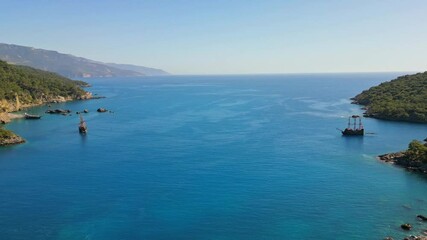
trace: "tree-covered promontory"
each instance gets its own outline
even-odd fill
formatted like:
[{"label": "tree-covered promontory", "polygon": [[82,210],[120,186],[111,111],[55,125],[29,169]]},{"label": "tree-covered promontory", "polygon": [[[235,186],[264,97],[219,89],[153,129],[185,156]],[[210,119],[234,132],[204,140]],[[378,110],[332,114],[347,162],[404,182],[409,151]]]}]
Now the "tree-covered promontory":
[{"label": "tree-covered promontory", "polygon": [[15,144],[23,143],[26,141],[11,131],[9,130],[3,129],[0,125],[0,146],[14,145]]},{"label": "tree-covered promontory", "polygon": [[[72,80],[53,73],[23,66],[12,65],[0,60],[0,123],[5,123],[11,121],[8,112],[20,110],[21,108],[28,107],[50,102],[55,102],[72,100],[77,99],[88,99],[92,95],[84,90],[80,87],[88,84],[87,83]],[[16,144],[24,142],[24,140],[9,130],[3,129],[0,125],[0,146]]]},{"label": "tree-covered promontory", "polygon": [[79,99],[87,97],[87,93],[81,88],[85,83],[83,82],[70,80],[57,74],[24,66],[12,65],[0,60],[0,100],[2,103],[0,106],[0,112],[19,110],[20,106],[28,106],[45,103],[57,99],[64,99],[68,100],[75,99]]},{"label": "tree-covered promontory", "polygon": [[[409,143],[407,150],[395,153],[391,153],[380,155],[379,159],[387,162],[391,162],[403,167],[411,171],[423,173],[427,174],[427,142],[422,143],[421,141],[414,140]],[[427,139],[423,140],[427,141]]]},{"label": "tree-covered promontory", "polygon": [[365,116],[372,117],[381,119],[423,123],[427,123],[427,72],[410,75],[401,76],[396,79],[381,84],[364,91],[353,98],[354,102],[366,106]]}]

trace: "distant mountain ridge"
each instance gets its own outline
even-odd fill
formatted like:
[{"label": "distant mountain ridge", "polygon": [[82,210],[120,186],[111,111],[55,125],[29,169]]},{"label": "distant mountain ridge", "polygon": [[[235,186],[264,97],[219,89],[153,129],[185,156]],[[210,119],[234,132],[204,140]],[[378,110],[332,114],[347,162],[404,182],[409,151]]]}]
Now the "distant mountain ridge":
[{"label": "distant mountain ridge", "polygon": [[129,64],[122,64],[110,63],[106,63],[108,66],[125,70],[133,71],[146,74],[147,75],[168,75],[170,74],[160,69],[152,68],[141,66]]},{"label": "distant mountain ridge", "polygon": [[30,47],[0,43],[0,59],[12,64],[29,66],[34,68],[57,73],[63,76],[72,78],[79,77],[132,77],[139,76],[162,75],[169,74],[161,69],[157,69],[140,66],[123,64],[105,63],[71,55],[69,54],[65,54],[50,50],[38,49]]}]

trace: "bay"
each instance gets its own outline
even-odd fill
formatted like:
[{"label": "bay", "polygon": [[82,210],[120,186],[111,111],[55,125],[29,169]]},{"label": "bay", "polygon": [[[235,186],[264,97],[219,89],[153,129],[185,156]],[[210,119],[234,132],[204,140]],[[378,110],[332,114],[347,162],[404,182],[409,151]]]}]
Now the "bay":
[{"label": "bay", "polygon": [[[94,85],[87,90],[107,98],[94,100],[54,104],[52,108],[72,109],[72,116],[44,115],[40,121],[18,120],[6,126],[28,140],[26,144],[0,149],[0,239],[104,239],[377,239],[392,236],[399,239],[409,234],[400,230],[400,224],[408,222],[414,225],[413,235],[426,229],[427,225],[419,223],[414,216],[427,213],[427,183],[426,178],[378,161],[374,156],[405,149],[411,140],[426,138],[427,125],[363,119],[366,131],[373,133],[362,137],[342,137],[337,128],[346,128],[348,115],[363,113],[359,106],[351,104],[349,99],[365,89],[396,77],[401,73],[350,74],[225,75],[221,76],[174,76],[131,78],[83,79]],[[78,117],[74,112],[90,109],[84,117],[88,125],[88,133],[85,137],[78,133]],[[30,113],[43,114],[47,106],[26,110]],[[101,106],[113,111],[108,113],[95,112]]]}]

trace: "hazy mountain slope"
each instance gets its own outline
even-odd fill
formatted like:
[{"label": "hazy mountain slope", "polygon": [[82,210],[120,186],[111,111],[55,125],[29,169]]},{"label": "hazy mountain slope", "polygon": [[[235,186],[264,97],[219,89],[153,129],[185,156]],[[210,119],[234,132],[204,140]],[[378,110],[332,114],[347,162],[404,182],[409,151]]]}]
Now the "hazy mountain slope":
[{"label": "hazy mountain slope", "polygon": [[146,75],[152,75],[150,76],[159,75],[168,75],[169,73],[160,69],[152,68],[141,66],[134,65],[128,64],[122,64],[110,63],[106,63],[107,66],[118,68],[120,69],[133,71],[145,74]]},{"label": "hazy mountain slope", "polygon": [[18,65],[24,65],[48,71],[54,72],[67,77],[119,77],[142,76],[147,75],[142,72],[122,69],[99,62],[67,54],[63,54],[56,51],[47,50],[9,44],[4,44],[0,43],[0,59]]}]

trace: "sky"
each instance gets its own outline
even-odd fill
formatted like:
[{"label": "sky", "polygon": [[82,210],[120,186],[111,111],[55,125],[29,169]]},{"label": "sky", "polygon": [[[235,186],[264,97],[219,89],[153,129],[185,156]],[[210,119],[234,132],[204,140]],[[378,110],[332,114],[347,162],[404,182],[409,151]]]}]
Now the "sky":
[{"label": "sky", "polygon": [[104,62],[126,63],[159,68],[175,74],[242,74],[287,73],[357,72],[427,71],[427,0],[318,0],[187,0],[72,0],[0,0],[0,42],[28,46],[57,51]]}]

